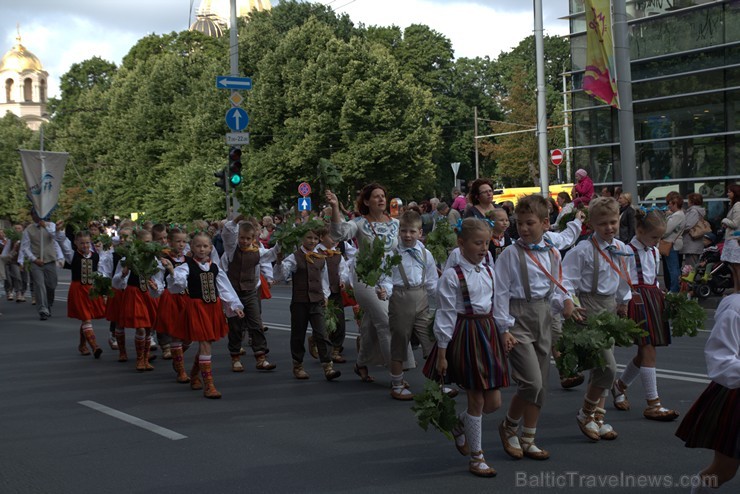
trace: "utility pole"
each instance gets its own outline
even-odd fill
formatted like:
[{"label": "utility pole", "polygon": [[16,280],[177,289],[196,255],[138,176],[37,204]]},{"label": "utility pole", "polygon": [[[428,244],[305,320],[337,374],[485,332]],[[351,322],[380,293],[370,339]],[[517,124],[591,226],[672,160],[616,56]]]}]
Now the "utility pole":
[{"label": "utility pole", "polygon": [[625,0],[612,0],[612,23],[617,83],[617,89],[619,101],[618,120],[619,118],[620,156],[622,183],[623,190],[630,193],[635,199],[635,203],[639,203],[637,184],[634,125],[630,53],[628,41],[628,29]]},{"label": "utility pole", "polygon": [[568,102],[567,87],[565,71],[565,66],[564,68],[564,72],[562,76],[563,89],[564,127],[565,146],[566,170],[566,176],[565,180],[566,182],[570,181],[572,176],[571,173],[572,170],[571,165],[571,151],[569,141],[569,121]]},{"label": "utility pole", "polygon": [[475,178],[478,179],[479,177],[479,159],[478,136],[478,124],[477,109],[477,105],[474,108],[474,131],[475,137],[474,135],[475,151]]},{"label": "utility pole", "polygon": [[[238,62],[238,39],[237,10],[236,0],[230,0],[230,40],[229,44],[230,66],[230,75],[234,77],[239,77]],[[234,210],[232,200],[228,177],[225,181],[226,183],[226,201],[227,217],[228,219]],[[236,90],[231,90],[232,95]]]},{"label": "utility pole", "polygon": [[549,197],[548,157],[549,158],[547,139],[546,102],[545,72],[544,63],[543,18],[542,0],[534,0],[534,30],[536,53],[537,105],[537,125],[539,168],[541,193],[545,197]]}]

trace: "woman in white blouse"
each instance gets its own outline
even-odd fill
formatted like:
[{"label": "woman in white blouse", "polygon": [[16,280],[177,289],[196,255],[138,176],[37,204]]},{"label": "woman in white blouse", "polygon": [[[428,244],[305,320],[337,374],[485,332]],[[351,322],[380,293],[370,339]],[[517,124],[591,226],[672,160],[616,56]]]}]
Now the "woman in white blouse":
[{"label": "woman in white blouse", "polygon": [[[385,188],[377,183],[370,183],[363,188],[356,201],[356,209],[361,215],[350,221],[345,221],[341,213],[336,195],[330,191],[326,192],[327,203],[332,207],[331,232],[333,237],[340,242],[357,238],[359,249],[367,248],[377,237],[383,241],[386,255],[390,254],[398,246],[399,224],[398,220],[392,218],[386,213],[387,195]],[[364,312],[360,329],[360,349],[354,371],[365,382],[375,381],[368,373],[368,365],[389,365],[391,360],[390,349],[391,336],[388,315],[388,301],[379,301],[374,288],[359,281],[353,272],[353,282],[355,298]],[[413,355],[410,351],[403,368],[415,367]]]},{"label": "woman in white blouse", "polygon": [[734,288],[736,293],[740,292],[740,244],[738,243],[740,236],[735,236],[736,232],[740,231],[740,185],[736,184],[732,184],[728,188],[727,196],[730,200],[730,209],[726,217],[722,221],[722,225],[725,229],[724,244],[721,260],[730,263],[733,272]]}]

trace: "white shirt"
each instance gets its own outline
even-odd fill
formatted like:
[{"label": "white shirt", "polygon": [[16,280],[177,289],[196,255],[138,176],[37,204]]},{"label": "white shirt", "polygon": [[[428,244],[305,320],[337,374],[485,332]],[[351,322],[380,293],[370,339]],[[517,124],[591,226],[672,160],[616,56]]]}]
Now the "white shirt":
[{"label": "white shirt", "polygon": [[577,218],[566,224],[566,228],[564,231],[560,232],[549,231],[544,234],[545,238],[558,250],[564,250],[573,246],[580,235],[582,230],[582,221]]},{"label": "white shirt", "polygon": [[[563,263],[564,286],[568,289],[570,294],[591,293],[594,270],[594,247],[590,238],[581,242],[566,254]],[[626,304],[631,298],[631,289],[627,283],[610,265],[598,252],[599,264],[597,295],[614,295],[619,304]],[[611,258],[614,264],[622,271],[621,259],[625,259],[625,266],[627,262],[625,257],[612,254],[605,249],[609,245],[615,245],[618,251],[632,253],[631,249],[627,248],[624,243],[615,238],[610,244],[600,239],[595,234],[593,238],[597,238],[599,246],[606,256]]]},{"label": "white shirt", "polygon": [[[350,274],[348,264],[349,263],[345,260],[344,256],[340,255],[340,261],[338,269],[339,273],[339,279],[340,283],[346,286],[350,285]],[[320,242],[316,250],[320,253],[324,253],[324,251],[330,249]],[[337,246],[330,250],[339,250],[338,244]]]},{"label": "white shirt", "polygon": [[[648,248],[635,237],[629,242],[636,247],[642,269],[643,280],[645,284],[652,284],[657,280],[660,256],[657,247]],[[636,259],[633,255],[633,257],[626,258],[626,263],[628,268],[630,280],[634,285],[638,284],[638,278],[636,264]],[[627,252],[634,252],[628,245]]]},{"label": "white shirt", "polygon": [[[295,252],[283,260],[282,263],[276,265],[277,270],[276,273],[276,279],[282,280],[287,282],[297,270],[297,263],[295,257]],[[331,294],[326,263],[324,263],[321,274],[322,291],[323,291],[324,298],[328,299]],[[307,251],[301,246],[299,251],[305,254]]]},{"label": "white shirt", "polygon": [[[494,274],[494,283],[496,287],[494,295],[494,315],[497,326],[500,331],[508,331],[515,323],[515,318],[509,313],[510,299],[525,299],[526,297],[521,273],[518,246],[512,245],[506,249],[499,255]],[[550,292],[550,300],[557,311],[562,307],[565,298],[569,298],[569,295],[565,293],[552,282],[534,262],[525,251],[524,255],[529,281],[530,291],[532,299],[544,299]],[[560,273],[560,256],[556,249],[554,263],[551,263],[551,258],[550,250],[530,251],[545,269],[558,281]],[[547,247],[543,239],[538,245],[542,247]]]},{"label": "white shirt", "polygon": [[[460,263],[460,261],[463,257],[460,248],[456,247],[450,254],[442,270],[443,272],[450,268],[452,268],[456,265]],[[486,259],[484,260],[484,264],[487,264],[493,272],[495,266],[493,258],[489,250],[486,255]]]},{"label": "white shirt", "polygon": [[[448,344],[452,337],[456,323],[458,313],[465,313],[465,306],[459,280],[454,269],[450,268],[444,271],[439,280],[437,291],[437,308],[434,325],[434,333],[439,348],[447,348]],[[476,267],[461,256],[459,264],[465,276],[473,312],[477,314],[490,314],[493,304],[493,279],[483,263],[476,265],[480,272],[476,272]]]},{"label": "white shirt", "polygon": [[[26,230],[25,229],[22,235],[18,260],[18,264],[22,265],[27,258],[30,262],[35,262],[36,257],[32,252],[30,238]],[[52,222],[47,221],[45,224],[45,228],[49,234],[50,233],[53,238],[56,238],[56,225]],[[64,259],[64,255],[60,247],[57,242],[54,242],[55,256],[57,261],[61,261]]]},{"label": "white shirt", "polygon": [[707,341],[704,350],[708,376],[714,381],[730,389],[736,389],[740,387],[740,294],[732,294],[722,300],[715,313],[715,324]]},{"label": "white shirt", "polygon": [[[231,285],[225,271],[219,267],[215,282],[219,294],[219,298],[225,303],[227,310],[227,316],[233,313],[234,311],[243,309],[244,307]],[[171,273],[167,275],[167,282],[168,290],[173,294],[179,294],[184,292],[188,284],[187,282],[190,270],[188,262],[174,268],[174,277]],[[210,268],[211,260],[202,263],[194,259],[201,271],[208,271]]]},{"label": "white shirt", "polygon": [[98,267],[98,271],[100,274],[109,278],[112,278],[114,274],[113,271],[113,254],[114,250],[111,248],[100,253],[100,258]]},{"label": "white shirt", "polygon": [[[414,287],[422,285],[423,280],[428,296],[432,297],[436,296],[436,290],[439,277],[433,255],[424,247],[422,243],[417,241],[413,247],[405,247],[400,244],[396,250],[401,256],[401,262],[410,286]],[[404,287],[404,282],[401,276],[399,266],[393,266],[390,278],[386,276],[378,283],[385,290],[389,299],[393,291],[393,287]],[[419,263],[407,249],[413,249],[418,257],[424,262],[424,267]]]},{"label": "white shirt", "polygon": [[[126,257],[123,257],[116,267],[115,273],[111,281],[112,287],[119,290],[125,290],[127,287],[127,282],[130,275],[131,271],[124,276],[122,273],[122,268]],[[164,289],[164,279],[163,272],[164,268],[159,260],[157,260],[159,269],[155,275],[151,278],[155,283],[157,288],[155,290],[149,287],[149,293],[152,297],[156,298],[160,296]]]},{"label": "white shirt", "polygon": [[[224,254],[220,260],[220,268],[225,271],[228,271],[228,266],[233,257],[235,252],[238,247],[238,235],[239,225],[230,219],[224,226],[221,232],[221,237],[224,244]],[[276,261],[280,246],[276,245],[273,248],[267,249],[259,245],[259,251],[260,259],[259,264],[255,266],[256,288],[261,287],[261,280],[259,275],[262,274],[269,282],[273,282],[273,271],[272,262]],[[211,252],[215,252],[214,248]]]}]

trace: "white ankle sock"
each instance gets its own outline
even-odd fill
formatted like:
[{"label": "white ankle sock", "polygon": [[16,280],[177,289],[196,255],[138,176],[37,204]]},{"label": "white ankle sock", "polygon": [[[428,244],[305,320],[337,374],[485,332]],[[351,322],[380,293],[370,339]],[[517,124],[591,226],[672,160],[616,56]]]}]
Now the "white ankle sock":
[{"label": "white ankle sock", "polygon": [[470,449],[472,455],[481,451],[482,433],[482,416],[472,416],[466,412],[466,418],[464,422],[465,426],[465,433]]},{"label": "white ankle sock", "polygon": [[656,375],[656,371],[654,367],[640,367],[640,375],[643,386],[645,393],[646,400],[653,400],[658,398]]},{"label": "white ankle sock", "polygon": [[397,387],[402,387],[403,385],[403,380],[404,374],[402,371],[402,373],[398,375],[390,374],[392,387],[396,388]]},{"label": "white ankle sock", "polygon": [[636,366],[631,359],[622,373],[619,379],[625,386],[630,386],[634,381],[640,373],[640,368]]},{"label": "white ankle sock", "polygon": [[534,437],[536,433],[537,428],[522,427],[522,435],[520,438],[521,442],[529,444],[528,452],[537,453],[541,451],[534,443]]}]

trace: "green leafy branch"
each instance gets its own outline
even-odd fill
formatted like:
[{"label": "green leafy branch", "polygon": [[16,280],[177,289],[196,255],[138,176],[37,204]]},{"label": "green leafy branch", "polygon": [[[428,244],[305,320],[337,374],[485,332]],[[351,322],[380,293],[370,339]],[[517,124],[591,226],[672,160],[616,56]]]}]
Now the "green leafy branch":
[{"label": "green leafy branch", "polygon": [[699,329],[703,329],[706,318],[706,313],[696,300],[689,300],[685,293],[669,293],[665,295],[664,316],[670,322],[672,334],[675,337],[687,336],[693,337],[697,336]]},{"label": "green leafy branch", "polygon": [[109,278],[98,273],[93,274],[93,283],[90,289],[88,294],[90,298],[94,300],[102,296],[110,298],[114,296],[114,292],[112,288],[112,280]]},{"label": "green leafy branch", "polygon": [[126,260],[122,260],[124,266],[128,268],[142,280],[148,280],[158,273],[160,269],[157,259],[163,255],[163,251],[166,247],[162,244],[151,242],[146,242],[136,239],[126,244],[116,247],[115,252]]},{"label": "green leafy branch", "polygon": [[317,230],[326,227],[326,224],[320,220],[312,219],[305,223],[296,225],[294,224],[287,224],[280,229],[275,231],[272,237],[276,243],[280,244],[280,250],[287,255],[298,249],[302,244],[303,238],[307,232]]},{"label": "green leafy branch", "polygon": [[444,434],[449,440],[453,440],[452,430],[460,422],[455,411],[455,401],[441,390],[439,383],[431,380],[427,380],[424,386],[424,391],[414,396],[414,404],[411,408],[415,415],[419,426],[427,432],[429,425],[431,425]]},{"label": "green leafy branch", "polygon": [[317,168],[317,181],[320,185],[320,189],[322,197],[326,190],[330,190],[334,191],[338,190],[341,185],[343,180],[340,172],[336,166],[329,160],[324,158],[320,158]]},{"label": "green leafy branch", "polygon": [[457,246],[457,235],[447,220],[444,218],[437,222],[435,227],[426,237],[424,242],[425,246],[432,254],[436,262],[443,265],[446,261],[450,252]]},{"label": "green leafy branch", "polygon": [[394,266],[401,264],[401,256],[398,254],[386,256],[385,251],[384,242],[380,237],[375,237],[372,243],[364,240],[356,256],[356,261],[355,270],[358,280],[369,286],[376,287],[382,277],[390,275]]}]

